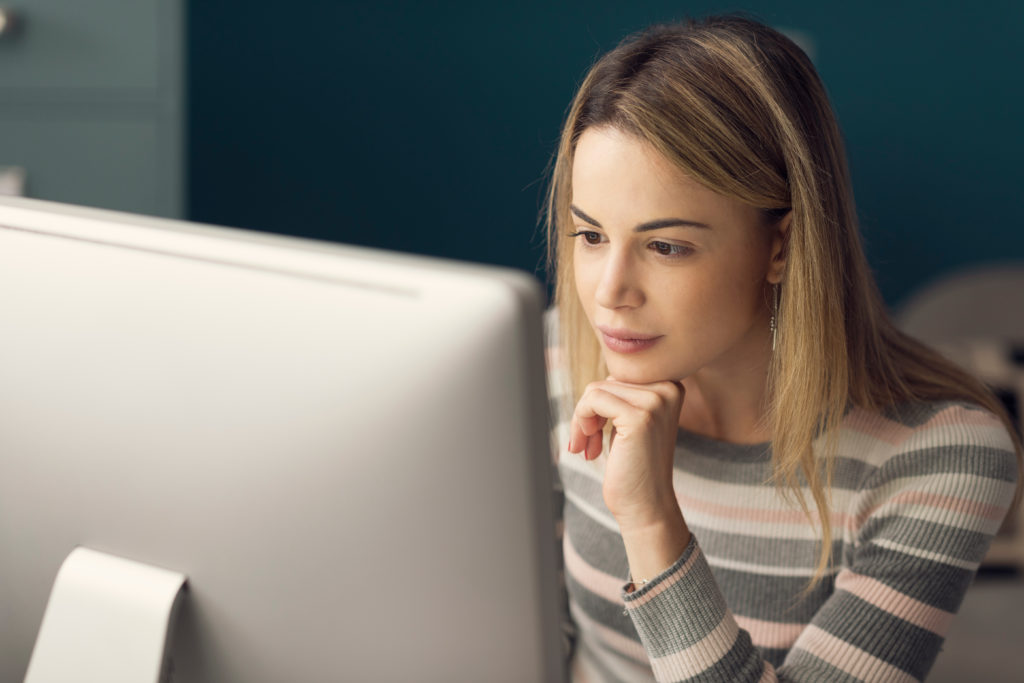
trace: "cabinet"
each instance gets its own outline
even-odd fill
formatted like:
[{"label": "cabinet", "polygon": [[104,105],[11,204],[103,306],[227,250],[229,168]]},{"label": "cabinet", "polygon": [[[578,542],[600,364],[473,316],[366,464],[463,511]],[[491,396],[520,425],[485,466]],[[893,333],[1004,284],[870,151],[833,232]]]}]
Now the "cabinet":
[{"label": "cabinet", "polygon": [[184,0],[25,0],[18,2],[0,2],[18,17],[17,31],[0,36],[0,165],[24,168],[26,196],[176,218],[184,214]]}]

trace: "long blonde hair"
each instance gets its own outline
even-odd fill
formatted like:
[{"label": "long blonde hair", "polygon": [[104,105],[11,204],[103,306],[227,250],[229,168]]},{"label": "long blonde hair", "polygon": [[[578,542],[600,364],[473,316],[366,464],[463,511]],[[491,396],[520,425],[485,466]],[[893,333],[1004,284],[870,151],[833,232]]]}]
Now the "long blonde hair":
[{"label": "long blonde hair", "polygon": [[[716,192],[762,210],[770,220],[792,212],[786,243],[786,263],[780,296],[777,339],[768,374],[767,424],[772,436],[772,476],[784,494],[795,497],[811,523],[815,522],[801,489],[808,486],[822,531],[820,554],[812,585],[822,576],[832,557],[829,491],[840,422],[850,406],[872,410],[916,400],[965,400],[996,413],[1010,432],[1021,471],[1022,443],[1000,401],[979,381],[931,349],[898,330],[890,320],[863,253],[841,135],[824,88],[810,60],[792,41],[773,29],[741,17],[713,17],[701,21],[654,26],[626,39],[592,66],[571,104],[556,155],[546,203],[548,266],[554,278],[562,342],[576,402],[587,384],[606,376],[599,344],[585,317],[574,285],[572,241],[565,236],[570,223],[571,171],[576,142],[587,127],[611,126],[649,143],[690,177]],[[814,444],[822,438],[822,457],[815,457]],[[1019,476],[1015,507],[1023,481]]]}]

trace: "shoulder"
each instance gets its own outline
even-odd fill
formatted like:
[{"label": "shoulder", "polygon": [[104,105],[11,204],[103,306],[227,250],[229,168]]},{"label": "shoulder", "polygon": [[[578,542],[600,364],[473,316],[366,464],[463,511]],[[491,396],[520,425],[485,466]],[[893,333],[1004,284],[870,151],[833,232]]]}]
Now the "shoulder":
[{"label": "shoulder", "polygon": [[1011,490],[1018,477],[1017,455],[1009,432],[998,417],[981,406],[966,401],[936,401],[901,404],[877,412],[854,408],[844,417],[840,437],[840,457],[858,462],[863,476],[862,489],[883,489],[895,482],[942,489],[984,487],[1001,499],[1007,490]]}]

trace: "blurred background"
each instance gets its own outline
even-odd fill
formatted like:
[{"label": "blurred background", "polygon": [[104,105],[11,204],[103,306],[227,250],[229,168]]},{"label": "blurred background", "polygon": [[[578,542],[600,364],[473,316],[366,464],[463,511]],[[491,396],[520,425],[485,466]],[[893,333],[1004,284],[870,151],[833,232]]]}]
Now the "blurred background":
[{"label": "blurred background", "polygon": [[[1018,48],[1024,23],[1021,1],[824,3],[817,0],[722,2],[615,1],[510,3],[316,0],[223,2],[212,0],[0,0],[0,192],[237,227],[517,267],[543,276],[543,240],[538,221],[549,163],[569,101],[590,64],[627,34],[653,22],[741,10],[793,36],[812,57],[828,89],[846,140],[868,257],[887,303],[912,332],[939,345],[987,378],[1019,417],[1024,376],[1024,236],[1019,199],[1024,182],[1024,61]],[[1008,668],[1024,622],[1024,594],[1017,571],[1024,542],[1009,530],[987,583],[973,588],[932,680],[964,680],[968,672],[987,680],[1024,680]]]},{"label": "blurred background", "polygon": [[[1024,257],[1024,237],[1017,201],[1023,182],[1024,71],[1018,47],[1024,4],[1016,0],[977,2],[896,2],[824,3],[812,0],[725,2],[660,1],[520,2],[514,3],[314,0],[233,2],[172,0],[0,0],[14,20],[0,35],[0,165],[23,169],[22,190],[30,196],[536,270],[543,254],[537,219],[549,162],[568,103],[588,66],[625,35],[650,23],[728,11],[744,11],[797,37],[812,56],[829,91],[846,139],[868,254],[887,302],[898,306],[916,287],[960,266]],[[0,188],[18,183],[9,170]]]}]

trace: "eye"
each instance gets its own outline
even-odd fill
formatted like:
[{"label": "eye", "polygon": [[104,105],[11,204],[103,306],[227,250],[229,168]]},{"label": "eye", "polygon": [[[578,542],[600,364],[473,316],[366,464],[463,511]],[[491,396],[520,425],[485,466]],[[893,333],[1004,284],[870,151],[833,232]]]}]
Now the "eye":
[{"label": "eye", "polygon": [[649,246],[660,255],[668,257],[680,257],[685,256],[693,252],[692,247],[672,244],[660,241],[653,241]]},{"label": "eye", "polygon": [[581,230],[573,233],[568,233],[568,237],[574,237],[582,236],[587,245],[598,245],[601,241],[601,234],[594,231]]}]

